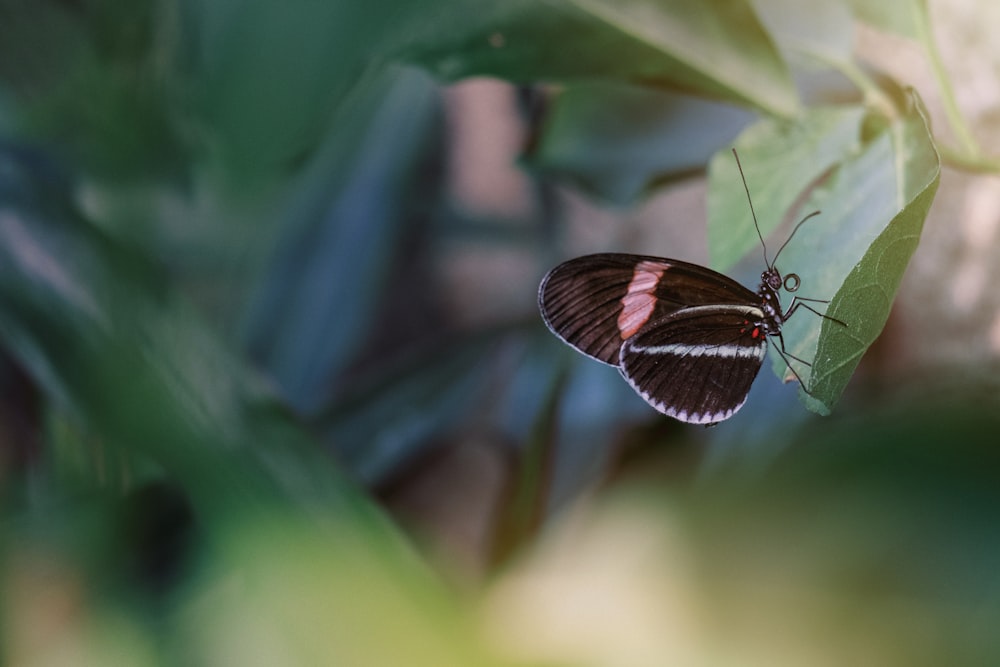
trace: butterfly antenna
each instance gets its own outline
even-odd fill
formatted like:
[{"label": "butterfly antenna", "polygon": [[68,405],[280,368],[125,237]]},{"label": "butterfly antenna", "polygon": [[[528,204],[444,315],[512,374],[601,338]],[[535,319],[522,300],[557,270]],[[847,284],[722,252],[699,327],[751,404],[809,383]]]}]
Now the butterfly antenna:
[{"label": "butterfly antenna", "polygon": [[732,151],[736,161],[747,196],[749,205],[756,230],[762,246],[765,264],[769,269],[773,266],[768,260],[766,246],[760,230],[752,203],[752,201],[749,190],[736,149],[734,147]]},{"label": "butterfly antenna", "polygon": [[820,214],[819,209],[810,213],[798,222],[796,226],[779,249],[775,256],[774,261],[776,264],[777,259],[781,252],[793,237],[800,227],[808,220]]}]

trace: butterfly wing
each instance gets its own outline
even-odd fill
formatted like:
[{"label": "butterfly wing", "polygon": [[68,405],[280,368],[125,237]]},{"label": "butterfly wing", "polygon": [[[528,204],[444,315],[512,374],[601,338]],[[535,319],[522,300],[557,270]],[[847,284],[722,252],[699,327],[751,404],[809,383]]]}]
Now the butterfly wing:
[{"label": "butterfly wing", "polygon": [[620,352],[620,372],[640,396],[659,412],[688,423],[711,424],[730,418],[744,403],[753,381],[760,370],[767,348],[766,334],[755,324],[764,316],[760,308],[743,305],[706,305],[678,311],[645,327],[641,332],[625,341]]},{"label": "butterfly wing", "polygon": [[623,342],[635,335],[644,327],[684,308],[707,305],[753,305],[760,299],[744,286],[722,274],[694,264],[651,256],[607,253],[584,256],[563,263],[547,274],[539,288],[539,307],[546,324],[555,335],[582,353],[607,364],[618,366]]}]

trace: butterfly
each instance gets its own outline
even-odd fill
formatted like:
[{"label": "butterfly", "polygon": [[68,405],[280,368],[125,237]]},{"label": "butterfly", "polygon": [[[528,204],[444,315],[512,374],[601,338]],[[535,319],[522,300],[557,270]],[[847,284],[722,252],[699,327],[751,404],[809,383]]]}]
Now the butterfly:
[{"label": "butterfly", "polygon": [[[847,327],[845,323],[822,313],[811,304],[826,304],[826,300],[794,296],[786,309],[781,308],[781,290],[794,294],[802,282],[796,273],[782,274],[776,267],[777,258],[803,223],[819,214],[818,210],[802,218],[771,261],[750,202],[750,209],[764,252],[765,266],[757,292],[720,273],[696,264],[653,256],[616,253],[591,254],[564,262],[545,275],[539,289],[539,307],[545,324],[560,340],[593,359],[617,367],[630,386],[657,411],[683,422],[710,425],[729,419],[742,407],[765,358],[769,339],[777,339],[776,349],[797,379],[801,381],[788,359],[810,365],[786,350],[781,327],[800,307]],[[744,176],[743,180],[749,202],[751,196]],[[744,172],[733,150],[742,177]]]}]

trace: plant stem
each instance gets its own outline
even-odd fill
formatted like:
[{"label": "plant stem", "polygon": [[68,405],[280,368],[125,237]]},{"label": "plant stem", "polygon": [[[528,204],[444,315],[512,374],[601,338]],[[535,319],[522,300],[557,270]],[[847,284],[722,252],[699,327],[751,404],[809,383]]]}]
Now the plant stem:
[{"label": "plant stem", "polygon": [[1000,159],[983,155],[979,153],[971,154],[967,151],[954,148],[938,143],[937,147],[943,161],[950,166],[960,170],[972,173],[997,174],[1000,170]]},{"label": "plant stem", "polygon": [[923,44],[939,88],[941,92],[944,109],[950,125],[955,133],[963,152],[967,154],[966,160],[977,161],[980,157],[980,151],[974,138],[959,109],[949,77],[944,67],[934,40],[931,30],[927,5],[923,3],[922,11],[916,12],[916,24],[918,40]]}]

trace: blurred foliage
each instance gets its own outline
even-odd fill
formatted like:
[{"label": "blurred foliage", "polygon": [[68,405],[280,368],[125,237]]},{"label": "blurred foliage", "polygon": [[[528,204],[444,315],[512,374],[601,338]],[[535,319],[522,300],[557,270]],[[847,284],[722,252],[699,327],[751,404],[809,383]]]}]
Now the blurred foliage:
[{"label": "blurred foliage", "polygon": [[[857,416],[814,421],[773,378],[759,382],[739,420],[699,433],[655,417],[609,369],[582,362],[545,332],[534,309],[537,279],[566,252],[569,212],[556,194],[556,180],[623,207],[669,183],[707,170],[710,256],[717,268],[730,268],[757,244],[729,147],[738,146],[764,234],[806,210],[823,209],[781,257],[849,328],[800,318],[787,329],[798,356],[813,359],[811,409],[828,413],[883,326],[937,186],[941,159],[918,92],[867,70],[853,55],[855,20],[911,38],[938,62],[923,2],[899,2],[889,12],[850,2],[592,0],[484,3],[467,0],[277,3],[260,0],[0,0],[0,661],[12,664],[322,664],[359,665],[942,664],[948,657],[995,663],[997,604],[990,565],[996,558],[994,451],[996,387],[969,388],[895,408],[846,395]],[[483,74],[519,84],[515,121],[526,126],[524,206],[497,213],[461,206],[454,193],[455,109],[447,110],[446,82]],[[421,550],[423,535],[386,512],[382,503],[431,463],[479,444],[492,453],[493,482],[468,469],[433,490],[464,510],[459,485],[489,497],[477,522],[486,525],[473,584]],[[939,152],[963,167],[990,169],[956,113],[948,113],[959,146]],[[621,486],[577,512],[565,509],[614,470]],[[938,79],[950,110],[954,97],[944,76]]]},{"label": "blurred foliage", "polygon": [[995,445],[996,413],[968,407],[970,396],[996,392],[995,380],[988,386],[949,386],[948,393],[895,405],[879,404],[879,415],[832,417],[791,435],[793,443],[760,474],[736,466],[693,485],[678,485],[674,459],[661,453],[627,460],[616,487],[560,519],[523,562],[487,592],[487,625],[519,658],[559,664],[616,665],[891,665],[992,664],[1000,657],[1000,644],[994,631],[1000,609],[993,564],[1000,555],[998,453]]}]

